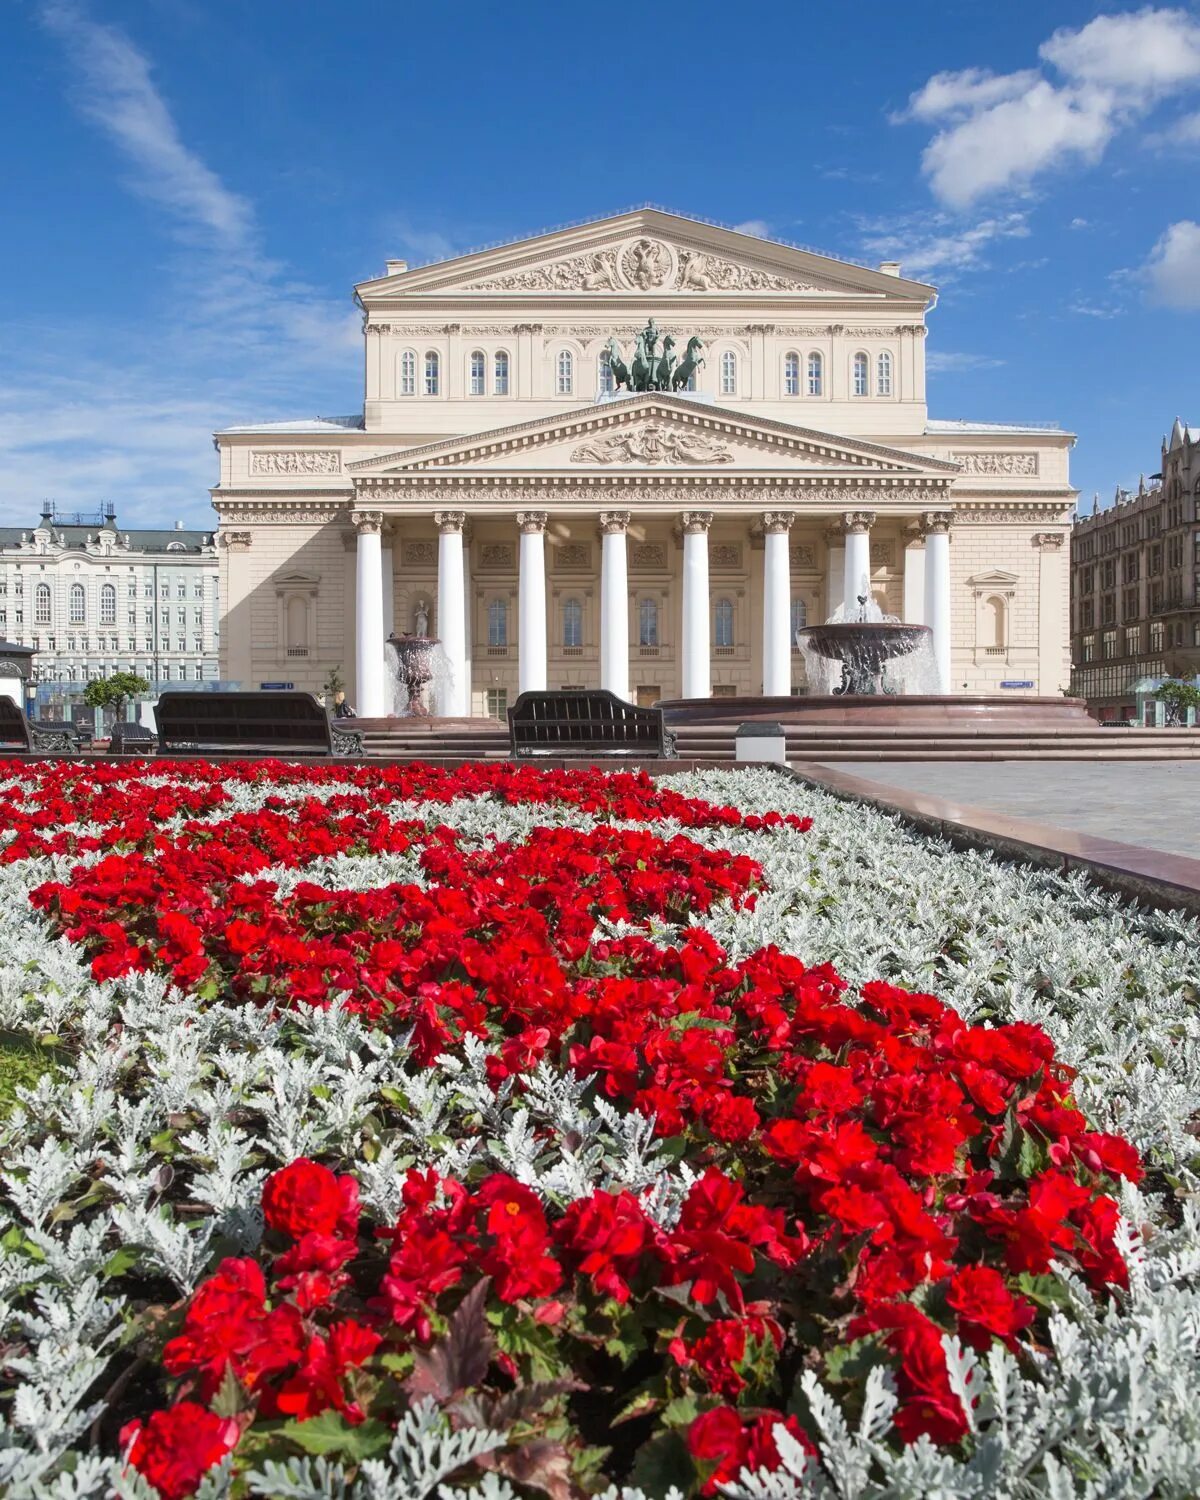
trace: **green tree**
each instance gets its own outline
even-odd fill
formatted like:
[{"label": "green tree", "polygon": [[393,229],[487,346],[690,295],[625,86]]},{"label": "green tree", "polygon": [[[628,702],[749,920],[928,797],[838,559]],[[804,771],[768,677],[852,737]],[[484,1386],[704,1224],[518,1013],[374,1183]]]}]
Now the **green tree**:
[{"label": "green tree", "polygon": [[346,684],[340,670],[340,663],[331,668],[324,685],[324,690],[330,704],[332,704],[338,692],[345,692]]},{"label": "green tree", "polygon": [[149,692],[150,685],[147,679],[135,673],[117,672],[106,678],[89,681],[84,690],[83,697],[84,703],[93,708],[111,709],[118,720],[122,716],[127,699]]},{"label": "green tree", "polygon": [[1191,683],[1176,679],[1167,679],[1156,690],[1154,696],[1166,705],[1167,713],[1167,722],[1171,724],[1181,724],[1185,722],[1187,708],[1200,709],[1200,688]]}]

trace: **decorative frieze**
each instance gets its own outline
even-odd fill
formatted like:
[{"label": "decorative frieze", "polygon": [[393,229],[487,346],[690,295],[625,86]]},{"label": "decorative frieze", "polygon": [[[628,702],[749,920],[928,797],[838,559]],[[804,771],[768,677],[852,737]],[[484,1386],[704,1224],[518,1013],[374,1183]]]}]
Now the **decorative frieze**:
[{"label": "decorative frieze", "polygon": [[508,542],[499,543],[483,543],[480,548],[480,564],[483,570],[512,570],[515,566],[515,549],[513,544]]},{"label": "decorative frieze", "polygon": [[278,501],[260,501],[255,503],[215,499],[214,504],[222,520],[247,524],[283,524],[291,523],[324,524],[346,518],[345,504],[330,504],[324,500],[311,502],[289,498]]},{"label": "decorative frieze", "polygon": [[592,439],[571,451],[572,462],[614,463],[619,462],[641,462],[649,465],[666,464],[700,464],[733,462],[734,456],[727,445],[701,434],[652,423],[636,431],[623,431]]},{"label": "decorative frieze", "polygon": [[437,554],[436,544],[430,540],[418,539],[404,539],[401,544],[402,564],[405,568],[418,569],[435,567]]},{"label": "decorative frieze", "polygon": [[655,238],[641,237],[617,246],[507,272],[470,284],[473,291],[541,291],[556,292],[677,290],[682,291],[800,291],[825,290],[810,283],[695,250],[682,249],[677,253],[671,245]]},{"label": "decorative frieze", "polygon": [[1057,551],[1062,549],[1065,541],[1065,533],[1057,532],[1035,533],[1031,540],[1034,547],[1042,551]]},{"label": "decorative frieze", "polygon": [[1039,474],[1039,454],[1035,451],[966,451],[951,453],[952,460],[959,463],[964,474],[1011,477],[1033,477]]},{"label": "decorative frieze", "polygon": [[667,566],[667,556],[665,546],[659,543],[642,542],[632,544],[629,549],[629,567],[638,570],[665,570]]},{"label": "decorative frieze", "polygon": [[253,532],[246,530],[229,530],[221,527],[218,532],[218,538],[221,545],[228,551],[244,551],[249,549],[252,544]]},{"label": "decorative frieze", "polygon": [[269,449],[251,451],[249,472],[253,475],[277,475],[284,476],[307,475],[328,475],[341,473],[341,456],[339,450],[323,449]]},{"label": "decorative frieze", "polygon": [[589,570],[592,564],[592,552],[589,544],[572,542],[559,545],[555,550],[554,562],[557,568],[563,570]]},{"label": "decorative frieze", "polygon": [[717,569],[740,569],[742,565],[742,548],[740,544],[730,543],[717,543],[710,547],[710,564]]},{"label": "decorative frieze", "polygon": [[794,544],[789,548],[790,564],[793,569],[800,570],[816,570],[816,548],[810,544]]}]

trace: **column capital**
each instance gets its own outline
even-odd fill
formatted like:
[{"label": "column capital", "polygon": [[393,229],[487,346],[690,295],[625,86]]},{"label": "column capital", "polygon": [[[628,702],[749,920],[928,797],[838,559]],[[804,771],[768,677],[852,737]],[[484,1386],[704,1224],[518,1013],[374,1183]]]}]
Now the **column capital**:
[{"label": "column capital", "polygon": [[602,534],[625,534],[631,522],[631,511],[606,511],[599,514],[599,529]]},{"label": "column capital", "polygon": [[516,513],[516,520],[520,531],[525,534],[544,534],[548,523],[548,512],[542,511],[522,511]]},{"label": "column capital", "polygon": [[384,515],[381,510],[365,510],[353,509],[350,514],[351,521],[359,534],[382,534]]},{"label": "column capital", "polygon": [[795,519],[794,513],[789,511],[767,511],[762,514],[762,528],[765,533],[785,533],[789,530]]},{"label": "column capital", "polygon": [[1031,540],[1034,547],[1041,551],[1056,551],[1062,548],[1065,540],[1065,534],[1061,532],[1042,532],[1034,534]]},{"label": "column capital", "polygon": [[435,511],[433,519],[440,533],[460,533],[464,531],[466,522],[466,511]]},{"label": "column capital", "polygon": [[921,517],[921,524],[922,532],[927,536],[931,534],[949,534],[954,518],[954,512],[950,510],[924,512]]},{"label": "column capital", "polygon": [[228,530],[223,528],[218,531],[219,543],[229,551],[249,549],[252,544],[252,532],[248,530]]},{"label": "column capital", "polygon": [[842,523],[846,533],[866,533],[872,528],[876,521],[876,513],[872,511],[863,510],[859,511],[846,511],[842,517]]},{"label": "column capital", "polygon": [[681,526],[684,534],[707,534],[713,520],[713,511],[684,511],[681,516]]}]

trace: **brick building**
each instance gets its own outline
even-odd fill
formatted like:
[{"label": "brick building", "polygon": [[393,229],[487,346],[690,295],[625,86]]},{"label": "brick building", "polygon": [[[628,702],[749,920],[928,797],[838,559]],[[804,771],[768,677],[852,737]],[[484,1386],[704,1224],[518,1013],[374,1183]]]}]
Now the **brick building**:
[{"label": "brick building", "polygon": [[1200,428],[1184,426],[1178,418],[1161,448],[1161,469],[1148,487],[1144,476],[1136,492],[1117,489],[1114,504],[1077,520],[1073,529],[1071,594],[1072,693],[1087,700],[1090,709],[1100,720],[1133,718],[1138,684],[1169,677],[1193,678],[1200,670]]}]

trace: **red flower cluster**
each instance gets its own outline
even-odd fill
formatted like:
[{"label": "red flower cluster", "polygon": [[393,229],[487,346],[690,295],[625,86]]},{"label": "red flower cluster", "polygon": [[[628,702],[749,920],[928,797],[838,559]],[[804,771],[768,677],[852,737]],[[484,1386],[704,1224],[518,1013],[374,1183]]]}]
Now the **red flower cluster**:
[{"label": "red flower cluster", "polygon": [[[227,1410],[228,1381],[237,1382],[239,1423],[291,1453],[279,1424],[330,1413],[349,1430],[388,1427],[418,1390],[450,1396],[467,1369],[479,1412],[512,1399],[531,1440],[560,1443],[584,1465],[596,1401],[690,1456],[693,1488],[709,1493],[740,1469],[777,1463],[774,1432],[801,1372],[853,1339],[895,1367],[900,1397],[896,1438],[959,1442],[967,1421],[947,1378],[941,1339],[951,1332],[982,1351],[996,1338],[1018,1353],[1039,1330],[1038,1280],[1056,1260],[1076,1267],[1098,1292],[1125,1277],[1115,1245],[1114,1179],[1142,1175],[1137,1155],[1125,1140],[1089,1130],[1047,1036],[1033,1026],[971,1027],[939,1000],[877,981],[852,997],[835,970],[765,948],[735,963],[693,919],[723,899],[750,906],[764,880],[757,863],[645,827],[537,828],[524,843],[464,850],[453,830],[389,818],[388,797],[472,795],[562,801],[641,825],[667,815],[689,826],[769,824],[678,797],[639,777],[592,778],[495,766],[454,773],[407,767],[384,773],[385,792],[373,796],[367,768],[335,768],[333,796],[123,836],[109,823],[105,855],[33,897],[90,956],[97,976],[154,968],[214,999],[276,1006],[325,1005],[337,993],[378,1023],[410,1033],[415,1059],[428,1065],[472,1036],[484,1042],[492,1085],[515,1090],[539,1063],[572,1070],[618,1110],[640,1112],[694,1176],[676,1214],[661,1222],[633,1192],[596,1190],[571,1204],[551,1203],[508,1175],[408,1173],[394,1224],[361,1225],[354,1179],[302,1160],[271,1176],[263,1191],[267,1235],[259,1257],[225,1260],[193,1296],[162,1355],[177,1404],[138,1427],[131,1462],[170,1495],[235,1442],[226,1426],[186,1427],[180,1409]],[[302,882],[286,898],[262,872],[335,853],[408,852],[419,860],[425,882],[350,892]],[[598,918],[675,923],[672,940],[594,938]],[[27,853],[62,837],[25,807]],[[193,791],[213,813],[222,794],[216,778],[196,777]],[[127,770],[110,787],[116,805],[137,786]]]}]

